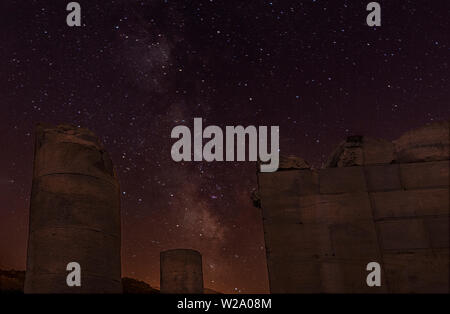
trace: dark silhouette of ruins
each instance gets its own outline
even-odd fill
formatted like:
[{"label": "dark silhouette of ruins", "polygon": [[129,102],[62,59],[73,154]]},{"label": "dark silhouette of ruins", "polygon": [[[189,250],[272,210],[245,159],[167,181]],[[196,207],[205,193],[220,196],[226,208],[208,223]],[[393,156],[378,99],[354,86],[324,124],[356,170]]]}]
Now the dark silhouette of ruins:
[{"label": "dark silhouette of ruins", "polygon": [[[323,169],[312,169],[303,159],[295,157],[281,158],[279,171],[272,173],[258,173],[258,190],[253,200],[262,210],[270,289],[271,293],[408,293],[449,292],[449,121],[432,124],[406,133],[394,142],[358,136],[349,137],[337,146]],[[126,293],[155,293],[159,292],[142,282],[131,279],[121,279],[121,228],[119,184],[110,158],[93,133],[86,129],[63,125],[48,127],[39,125],[36,130],[36,138],[31,202],[27,264],[24,288],[25,293],[121,293],[126,283]],[[202,255],[195,250],[177,249],[161,252],[161,293],[203,293]],[[369,287],[366,283],[367,272],[366,265],[374,261],[381,265],[381,287]],[[66,284],[67,266],[72,261],[81,265],[81,287],[70,287]],[[2,286],[12,286],[14,291],[20,289],[23,273],[6,272],[0,276]]]},{"label": "dark silhouette of ruins", "polygon": [[[350,137],[338,146],[323,169],[312,170],[304,160],[294,157],[282,158],[279,171],[272,173],[258,173],[258,192],[254,200],[262,209],[270,287],[271,293],[410,293],[449,292],[449,121],[429,125],[406,133],[394,142],[358,136]],[[370,262],[378,262],[381,266],[381,287],[369,287],[366,283],[367,272],[366,265]]]},{"label": "dark silhouette of ruins", "polygon": [[[122,293],[125,285],[125,293],[159,293],[145,283],[129,278],[121,278],[121,229],[119,184],[111,159],[94,134],[89,130],[66,125],[61,125],[54,127],[37,125],[36,132],[34,167],[30,208],[30,216],[27,267],[24,286],[24,293]],[[202,255],[197,251],[185,249],[178,249],[161,252],[161,293],[203,293]],[[81,286],[69,286],[66,281],[69,271],[66,266],[72,262],[78,263],[81,268]],[[8,281],[5,285],[11,286],[10,282],[15,283],[14,290],[20,285],[20,280],[13,280],[3,275]]]}]

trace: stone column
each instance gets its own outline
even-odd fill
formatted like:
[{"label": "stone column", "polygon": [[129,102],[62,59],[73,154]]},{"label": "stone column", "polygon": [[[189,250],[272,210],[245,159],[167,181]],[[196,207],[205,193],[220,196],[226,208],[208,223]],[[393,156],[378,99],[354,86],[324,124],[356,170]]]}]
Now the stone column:
[{"label": "stone column", "polygon": [[175,249],[173,250],[163,251],[160,255],[160,267],[161,275],[160,279],[161,293],[195,293],[199,294],[203,293],[203,284],[202,261],[202,255],[197,251],[189,249]]},{"label": "stone column", "polygon": [[[119,184],[110,158],[99,142],[96,136],[89,130],[66,125],[60,125],[56,127],[46,127],[39,124],[36,129],[36,135],[33,178],[30,205],[29,232],[27,268],[24,291],[28,293],[121,293],[121,232]],[[66,269],[69,262],[77,262],[81,268],[81,286],[69,287],[66,282],[67,275],[71,272]]]}]

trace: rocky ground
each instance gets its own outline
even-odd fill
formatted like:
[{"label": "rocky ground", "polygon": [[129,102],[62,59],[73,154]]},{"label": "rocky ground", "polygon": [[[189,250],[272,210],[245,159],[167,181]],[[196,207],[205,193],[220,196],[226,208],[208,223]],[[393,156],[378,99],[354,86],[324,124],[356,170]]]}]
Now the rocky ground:
[{"label": "rocky ground", "polygon": [[[7,270],[0,270],[0,294],[19,294],[23,293],[23,288],[25,277],[25,271]],[[126,278],[122,278],[123,292],[125,294],[158,294],[161,292],[159,290],[152,287],[144,281],[141,281],[131,278],[124,277]],[[205,294],[216,294],[219,293],[211,289],[205,288],[204,291]]]}]

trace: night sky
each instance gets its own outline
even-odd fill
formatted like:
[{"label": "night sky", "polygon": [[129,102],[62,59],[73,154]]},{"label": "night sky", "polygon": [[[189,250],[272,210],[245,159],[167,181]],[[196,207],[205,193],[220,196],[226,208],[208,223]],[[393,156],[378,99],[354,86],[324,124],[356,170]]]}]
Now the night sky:
[{"label": "night sky", "polygon": [[171,159],[170,150],[175,140],[170,138],[171,128],[183,124],[193,127],[193,117],[202,117],[204,125],[257,125],[280,125],[280,150],[283,155],[295,154],[302,157],[315,167],[320,167],[337,144],[348,135],[365,135],[393,140],[407,130],[450,117],[449,45],[450,27],[449,1],[381,1],[381,27],[366,26],[366,5],[371,1],[287,1],[200,1],[79,0],[82,10],[82,27],[67,27],[66,22],[66,0],[24,1],[1,0],[0,5],[0,237],[0,269],[25,269],[28,214],[32,172],[34,126],[37,122],[66,123],[89,128],[96,133],[112,156],[120,179],[122,207],[122,275],[143,280],[159,288],[159,252],[170,248],[191,248],[199,250],[203,256],[205,286],[223,292],[255,293],[268,291],[264,244],[260,209],[253,207],[250,195],[256,184],[256,164],[249,162],[198,162],[176,163]]}]

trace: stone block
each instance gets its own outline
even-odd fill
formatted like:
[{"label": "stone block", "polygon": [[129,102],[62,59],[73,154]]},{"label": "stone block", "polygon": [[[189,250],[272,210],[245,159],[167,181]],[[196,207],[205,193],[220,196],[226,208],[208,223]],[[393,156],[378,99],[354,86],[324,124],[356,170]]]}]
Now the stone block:
[{"label": "stone block", "polygon": [[400,177],[399,172],[399,165],[395,164],[387,164],[385,165],[376,165],[368,166],[364,167],[366,179],[367,189],[370,191],[384,191],[401,189]]},{"label": "stone block", "polygon": [[449,193],[448,189],[428,189],[424,190],[414,190],[406,191],[402,190],[383,192],[378,192],[370,193],[375,219],[422,216],[429,215],[440,215],[449,213]]},{"label": "stone block", "polygon": [[277,195],[301,195],[318,194],[318,177],[317,172],[307,169],[305,170],[288,170],[269,173],[259,173],[258,176],[260,193],[262,198]]},{"label": "stone block", "polygon": [[341,264],[336,261],[325,261],[320,264],[320,273],[321,279],[322,292],[327,293],[344,293],[349,292],[345,284],[345,280],[344,275],[342,272]]},{"label": "stone block", "polygon": [[291,219],[294,221],[298,220],[299,214],[299,197],[294,195],[287,195],[283,197],[281,196],[274,198],[261,198],[261,206],[263,219],[278,219],[282,220]]},{"label": "stone block", "polygon": [[[49,227],[32,231],[33,242],[28,246],[29,252],[33,257],[33,263],[29,263],[27,271],[35,274],[31,283],[36,281],[37,276],[44,274],[53,274],[58,277],[60,281],[65,284],[67,274],[66,267],[68,263],[73,262],[79,263],[81,267],[83,279],[85,274],[106,279],[116,279],[120,283],[121,274],[120,261],[120,250],[121,242],[120,237],[107,235],[96,230],[79,227],[67,227],[63,228],[53,227]],[[46,289],[52,286],[56,289],[60,282],[40,282],[43,284],[41,292],[47,291]],[[83,283],[81,286],[89,290],[81,290],[86,293],[93,292],[87,284]],[[101,293],[105,293],[109,291],[107,287],[102,286],[97,292]],[[117,252],[117,255],[111,256],[110,252]],[[37,287],[40,283],[35,283]]]},{"label": "stone block", "polygon": [[321,195],[322,194],[355,193],[359,192],[363,192],[367,190],[363,168],[358,166],[353,167],[335,168],[330,168],[322,169],[319,174],[320,190]]},{"label": "stone block", "polygon": [[422,219],[412,219],[411,218],[399,220],[377,222],[378,229],[381,235],[381,245],[384,250],[405,250],[429,248],[429,242]]},{"label": "stone block", "polygon": [[374,223],[370,221],[365,222],[336,224],[329,227],[332,241],[332,245],[336,258],[348,261],[367,261],[365,260],[373,261],[379,259],[379,247]]},{"label": "stone block", "polygon": [[387,278],[389,289],[391,293],[449,293],[449,260],[448,249],[440,251],[419,250],[404,252],[387,252],[383,254],[383,265]]},{"label": "stone block", "polygon": [[275,259],[268,258],[269,278],[269,282],[271,293],[322,293],[322,288],[320,278],[320,263],[318,262],[305,261],[304,259],[288,258],[280,258],[278,257]]},{"label": "stone block", "polygon": [[56,174],[37,178],[34,180],[33,206],[33,211],[39,213],[39,215],[30,215],[30,221],[34,231],[48,226],[59,227],[89,228],[96,231],[119,237],[121,225],[119,203],[118,199],[119,191],[118,187],[92,177],[86,176],[62,174]]},{"label": "stone block", "polygon": [[305,223],[342,223],[351,222],[359,220],[372,220],[372,213],[369,200],[367,193],[356,193],[352,194],[338,194],[316,195],[300,197],[298,210],[300,222]]},{"label": "stone block", "polygon": [[371,287],[367,286],[366,280],[368,272],[366,271],[366,267],[369,262],[377,261],[381,264],[381,260],[367,260],[351,261],[347,260],[343,261],[338,259],[333,260],[331,259],[321,263],[321,278],[322,288],[324,293],[383,293],[387,292],[387,286],[382,270],[381,277],[381,287]]},{"label": "stone block", "polygon": [[403,164],[400,165],[400,170],[402,186],[406,189],[416,189],[425,188],[442,187],[449,186],[449,162],[447,159],[446,161],[428,162],[419,163]]},{"label": "stone block", "polygon": [[449,229],[449,216],[447,215],[442,217],[430,218],[424,219],[426,229],[428,232],[431,243],[432,248],[449,248],[449,240],[450,236]]},{"label": "stone block", "polygon": [[258,174],[259,186],[259,192],[262,211],[264,219],[271,219],[277,217],[281,219],[296,218],[298,214],[299,201],[299,197],[303,195],[312,195],[318,193],[318,176],[316,172],[308,170],[290,170],[271,173],[262,173]]},{"label": "stone block", "polygon": [[112,162],[107,152],[92,145],[84,145],[77,142],[58,142],[47,142],[40,147],[36,154],[36,159],[34,173],[36,177],[59,173],[70,173],[95,177],[107,181],[113,185],[117,185]]},{"label": "stone block", "polygon": [[265,221],[264,227],[266,246],[269,255],[273,257],[285,258],[290,257],[301,257],[308,258],[311,260],[318,258],[321,256],[331,256],[333,252],[332,251],[328,224],[298,224],[292,223],[272,223],[269,221]]}]

